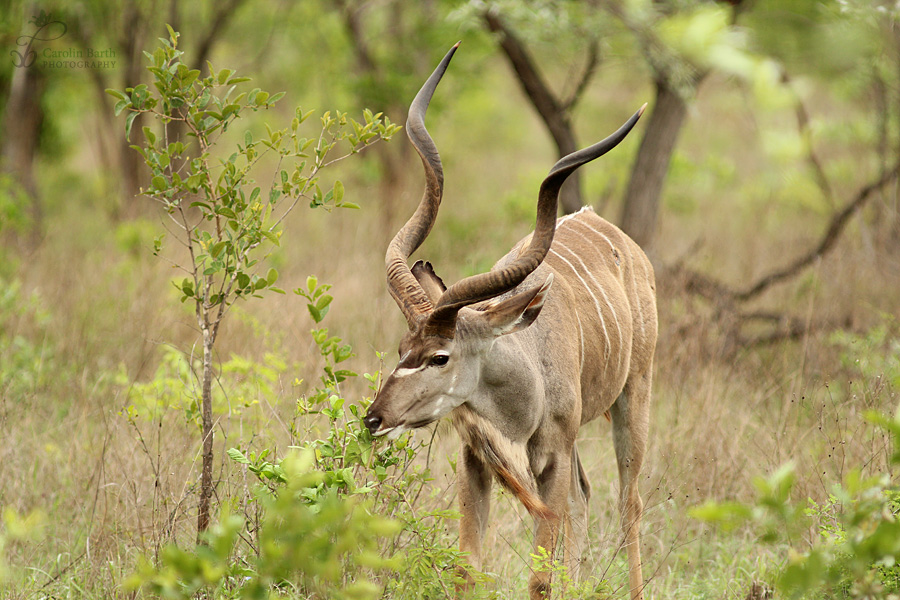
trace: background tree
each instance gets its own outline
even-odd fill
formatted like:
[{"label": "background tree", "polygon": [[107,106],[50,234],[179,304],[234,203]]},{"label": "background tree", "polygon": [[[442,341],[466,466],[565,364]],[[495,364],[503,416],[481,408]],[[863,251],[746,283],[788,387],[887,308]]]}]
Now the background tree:
[{"label": "background tree", "polygon": [[36,182],[35,163],[40,151],[42,132],[46,130],[45,110],[42,102],[47,81],[46,74],[38,62],[35,46],[46,39],[51,40],[65,32],[65,26],[46,14],[37,12],[36,7],[29,3],[13,3],[3,18],[3,39],[11,57],[0,69],[0,77],[5,91],[2,115],[2,143],[0,147],[0,171],[13,182],[12,194],[21,193],[27,200],[28,207],[24,210],[30,217],[30,241],[32,246],[38,242],[42,221],[42,210]]},{"label": "background tree", "polygon": [[[495,35],[499,46],[517,77],[523,91],[544,123],[556,147],[557,153],[560,158],[580,149],[571,122],[571,115],[590,81],[599,63],[599,42],[592,27],[577,24],[573,33],[587,49],[584,68],[567,98],[560,98],[552,91],[539,72],[536,64],[522,40],[506,24],[500,10],[496,7],[490,6],[483,10],[482,16],[489,31]],[[576,171],[562,187],[559,201],[562,212],[567,214],[580,210],[584,203],[582,196],[581,174]]]},{"label": "background tree", "polygon": [[[659,30],[675,19],[705,18],[703,10],[715,3],[703,1],[688,3],[656,2],[638,5],[619,2],[592,2],[585,5],[501,2],[473,4],[473,10],[478,11],[507,59],[523,90],[551,135],[560,157],[579,148],[572,125],[572,113],[600,67],[601,47],[611,45],[609,38],[626,35],[643,58],[653,83],[655,97],[623,199],[620,223],[625,231],[652,255],[663,183],[692,99],[710,67],[709,56],[686,56],[660,35]],[[507,20],[518,21],[541,54],[564,39],[584,52],[583,67],[578,75],[565,83],[571,90],[566,98],[557,97],[542,77],[526,42],[507,24]],[[576,174],[563,190],[560,202],[563,213],[573,213],[584,205],[580,175]],[[729,2],[731,16],[729,26],[733,28],[741,3]],[[574,51],[563,57],[562,62],[574,63]],[[563,67],[564,72],[572,72],[572,67]]]}]

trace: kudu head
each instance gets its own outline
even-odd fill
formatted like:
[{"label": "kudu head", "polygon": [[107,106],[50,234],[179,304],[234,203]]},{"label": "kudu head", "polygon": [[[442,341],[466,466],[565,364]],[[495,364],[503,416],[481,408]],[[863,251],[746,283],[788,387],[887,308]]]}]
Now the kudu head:
[{"label": "kudu head", "polygon": [[409,109],[406,131],[424,166],[426,185],[424,195],[414,214],[398,232],[388,246],[385,258],[389,291],[406,318],[409,328],[400,343],[398,365],[385,381],[363,421],[374,435],[388,435],[392,440],[408,429],[420,427],[436,421],[467,400],[479,382],[479,372],[495,338],[527,328],[538,317],[552,283],[552,273],[541,283],[507,294],[525,280],[543,261],[554,238],[559,190],[566,178],[580,166],[608,152],[626,136],[643,112],[644,106],[616,132],[601,142],[559,159],[541,185],[538,199],[536,225],[529,244],[515,259],[499,268],[463,279],[447,288],[428,263],[419,261],[410,269],[407,261],[431,231],[441,202],[443,187],[443,171],[438,151],[424,124],[424,116],[433,94],[459,44],[457,43],[445,56],[415,97]]}]

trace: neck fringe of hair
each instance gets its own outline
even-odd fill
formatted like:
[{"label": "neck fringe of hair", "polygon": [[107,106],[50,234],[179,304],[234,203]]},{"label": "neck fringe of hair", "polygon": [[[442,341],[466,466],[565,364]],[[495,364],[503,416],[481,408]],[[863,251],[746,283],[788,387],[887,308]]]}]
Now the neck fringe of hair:
[{"label": "neck fringe of hair", "polygon": [[545,503],[540,499],[535,479],[530,470],[528,458],[524,445],[515,443],[501,433],[491,422],[475,413],[463,404],[452,412],[453,423],[462,440],[482,462],[488,466],[503,486],[519,499],[531,515],[536,518],[552,519],[556,516]]}]

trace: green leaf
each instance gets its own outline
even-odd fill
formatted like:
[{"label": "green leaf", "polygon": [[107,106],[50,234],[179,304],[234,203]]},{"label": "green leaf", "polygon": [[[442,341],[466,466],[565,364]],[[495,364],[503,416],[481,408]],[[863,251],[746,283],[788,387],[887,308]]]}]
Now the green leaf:
[{"label": "green leaf", "polygon": [[350,377],[356,377],[358,373],[348,370],[338,370],[333,373],[335,378],[339,383],[345,380]]},{"label": "green leaf", "polygon": [[336,204],[340,204],[344,196],[344,187],[341,181],[337,180],[339,181],[335,181],[333,189],[333,199]]},{"label": "green leaf", "polygon": [[200,75],[200,71],[196,69],[191,69],[193,70],[188,71],[182,80],[182,84],[186,87],[191,85]]},{"label": "green leaf", "polygon": [[187,278],[184,278],[181,284],[181,288],[180,288],[186,297],[192,297],[194,293],[193,290],[193,282]]},{"label": "green leaf", "polygon": [[[204,209],[206,211],[210,211],[211,209],[210,205],[200,201],[197,201],[190,203],[189,207],[193,208],[196,207]],[[194,187],[191,183],[192,178],[188,178],[188,185],[192,190]]]},{"label": "green leaf", "polygon": [[325,314],[327,313],[327,309],[323,311],[318,310],[316,307],[311,304],[306,304],[311,316],[316,323],[320,323],[324,318]]},{"label": "green leaf", "polygon": [[218,74],[217,79],[217,83],[221,85],[225,84],[234,73],[234,70],[228,69],[222,69]]},{"label": "green leaf", "polygon": [[115,89],[107,88],[104,92],[110,95],[121,100],[127,100],[127,96],[121,91]]},{"label": "green leaf", "polygon": [[126,118],[126,140],[130,140],[130,135],[133,123],[140,112],[134,111],[130,112]]},{"label": "green leaf", "polygon": [[231,448],[226,451],[229,457],[236,462],[243,464],[250,464],[250,460],[239,450],[236,448]]},{"label": "green leaf", "polygon": [[342,362],[353,356],[352,349],[351,345],[345,345],[334,349],[333,353],[334,359],[336,363]]},{"label": "green leaf", "polygon": [[322,310],[329,306],[333,299],[332,295],[325,294],[318,299],[316,303],[316,307],[320,310]]},{"label": "green leaf", "polygon": [[173,29],[172,26],[167,23],[166,26],[168,32],[171,40],[173,44],[176,43],[178,38],[180,34]]},{"label": "green leaf", "polygon": [[213,258],[218,258],[222,251],[227,245],[228,241],[222,241],[213,245],[211,249],[210,248],[210,253]]},{"label": "green leaf", "polygon": [[261,230],[260,233],[276,246],[280,246],[280,241],[277,235],[271,231],[265,230]]},{"label": "green leaf", "polygon": [[270,268],[267,274],[266,280],[269,286],[273,285],[277,280],[279,275],[277,270],[274,268]]},{"label": "green leaf", "polygon": [[162,191],[167,188],[167,180],[162,175],[157,175],[152,178],[151,183],[151,188],[157,190]]}]

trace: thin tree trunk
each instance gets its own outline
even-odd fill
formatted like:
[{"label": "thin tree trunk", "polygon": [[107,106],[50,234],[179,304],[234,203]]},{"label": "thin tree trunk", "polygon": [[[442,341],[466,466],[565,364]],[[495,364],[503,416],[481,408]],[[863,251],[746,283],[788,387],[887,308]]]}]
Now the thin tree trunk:
[{"label": "thin tree trunk", "polygon": [[197,527],[198,543],[202,542],[201,536],[208,529],[210,522],[210,508],[213,489],[212,475],[213,463],[213,441],[214,435],[213,428],[211,391],[213,375],[213,353],[214,335],[207,324],[203,330],[203,363],[201,405],[202,453],[202,465]]},{"label": "thin tree trunk", "polygon": [[652,252],[657,230],[660,197],[670,161],[687,113],[687,106],[681,95],[661,78],[656,80],[656,97],[631,175],[625,196],[621,221],[622,229],[647,252]]},{"label": "thin tree trunk", "polygon": [[14,69],[9,95],[3,121],[3,139],[0,151],[0,161],[3,171],[11,174],[31,201],[27,209],[31,219],[32,243],[36,243],[41,230],[42,212],[34,170],[35,159],[37,154],[40,132],[44,117],[41,101],[45,85],[45,77],[36,65]]}]

